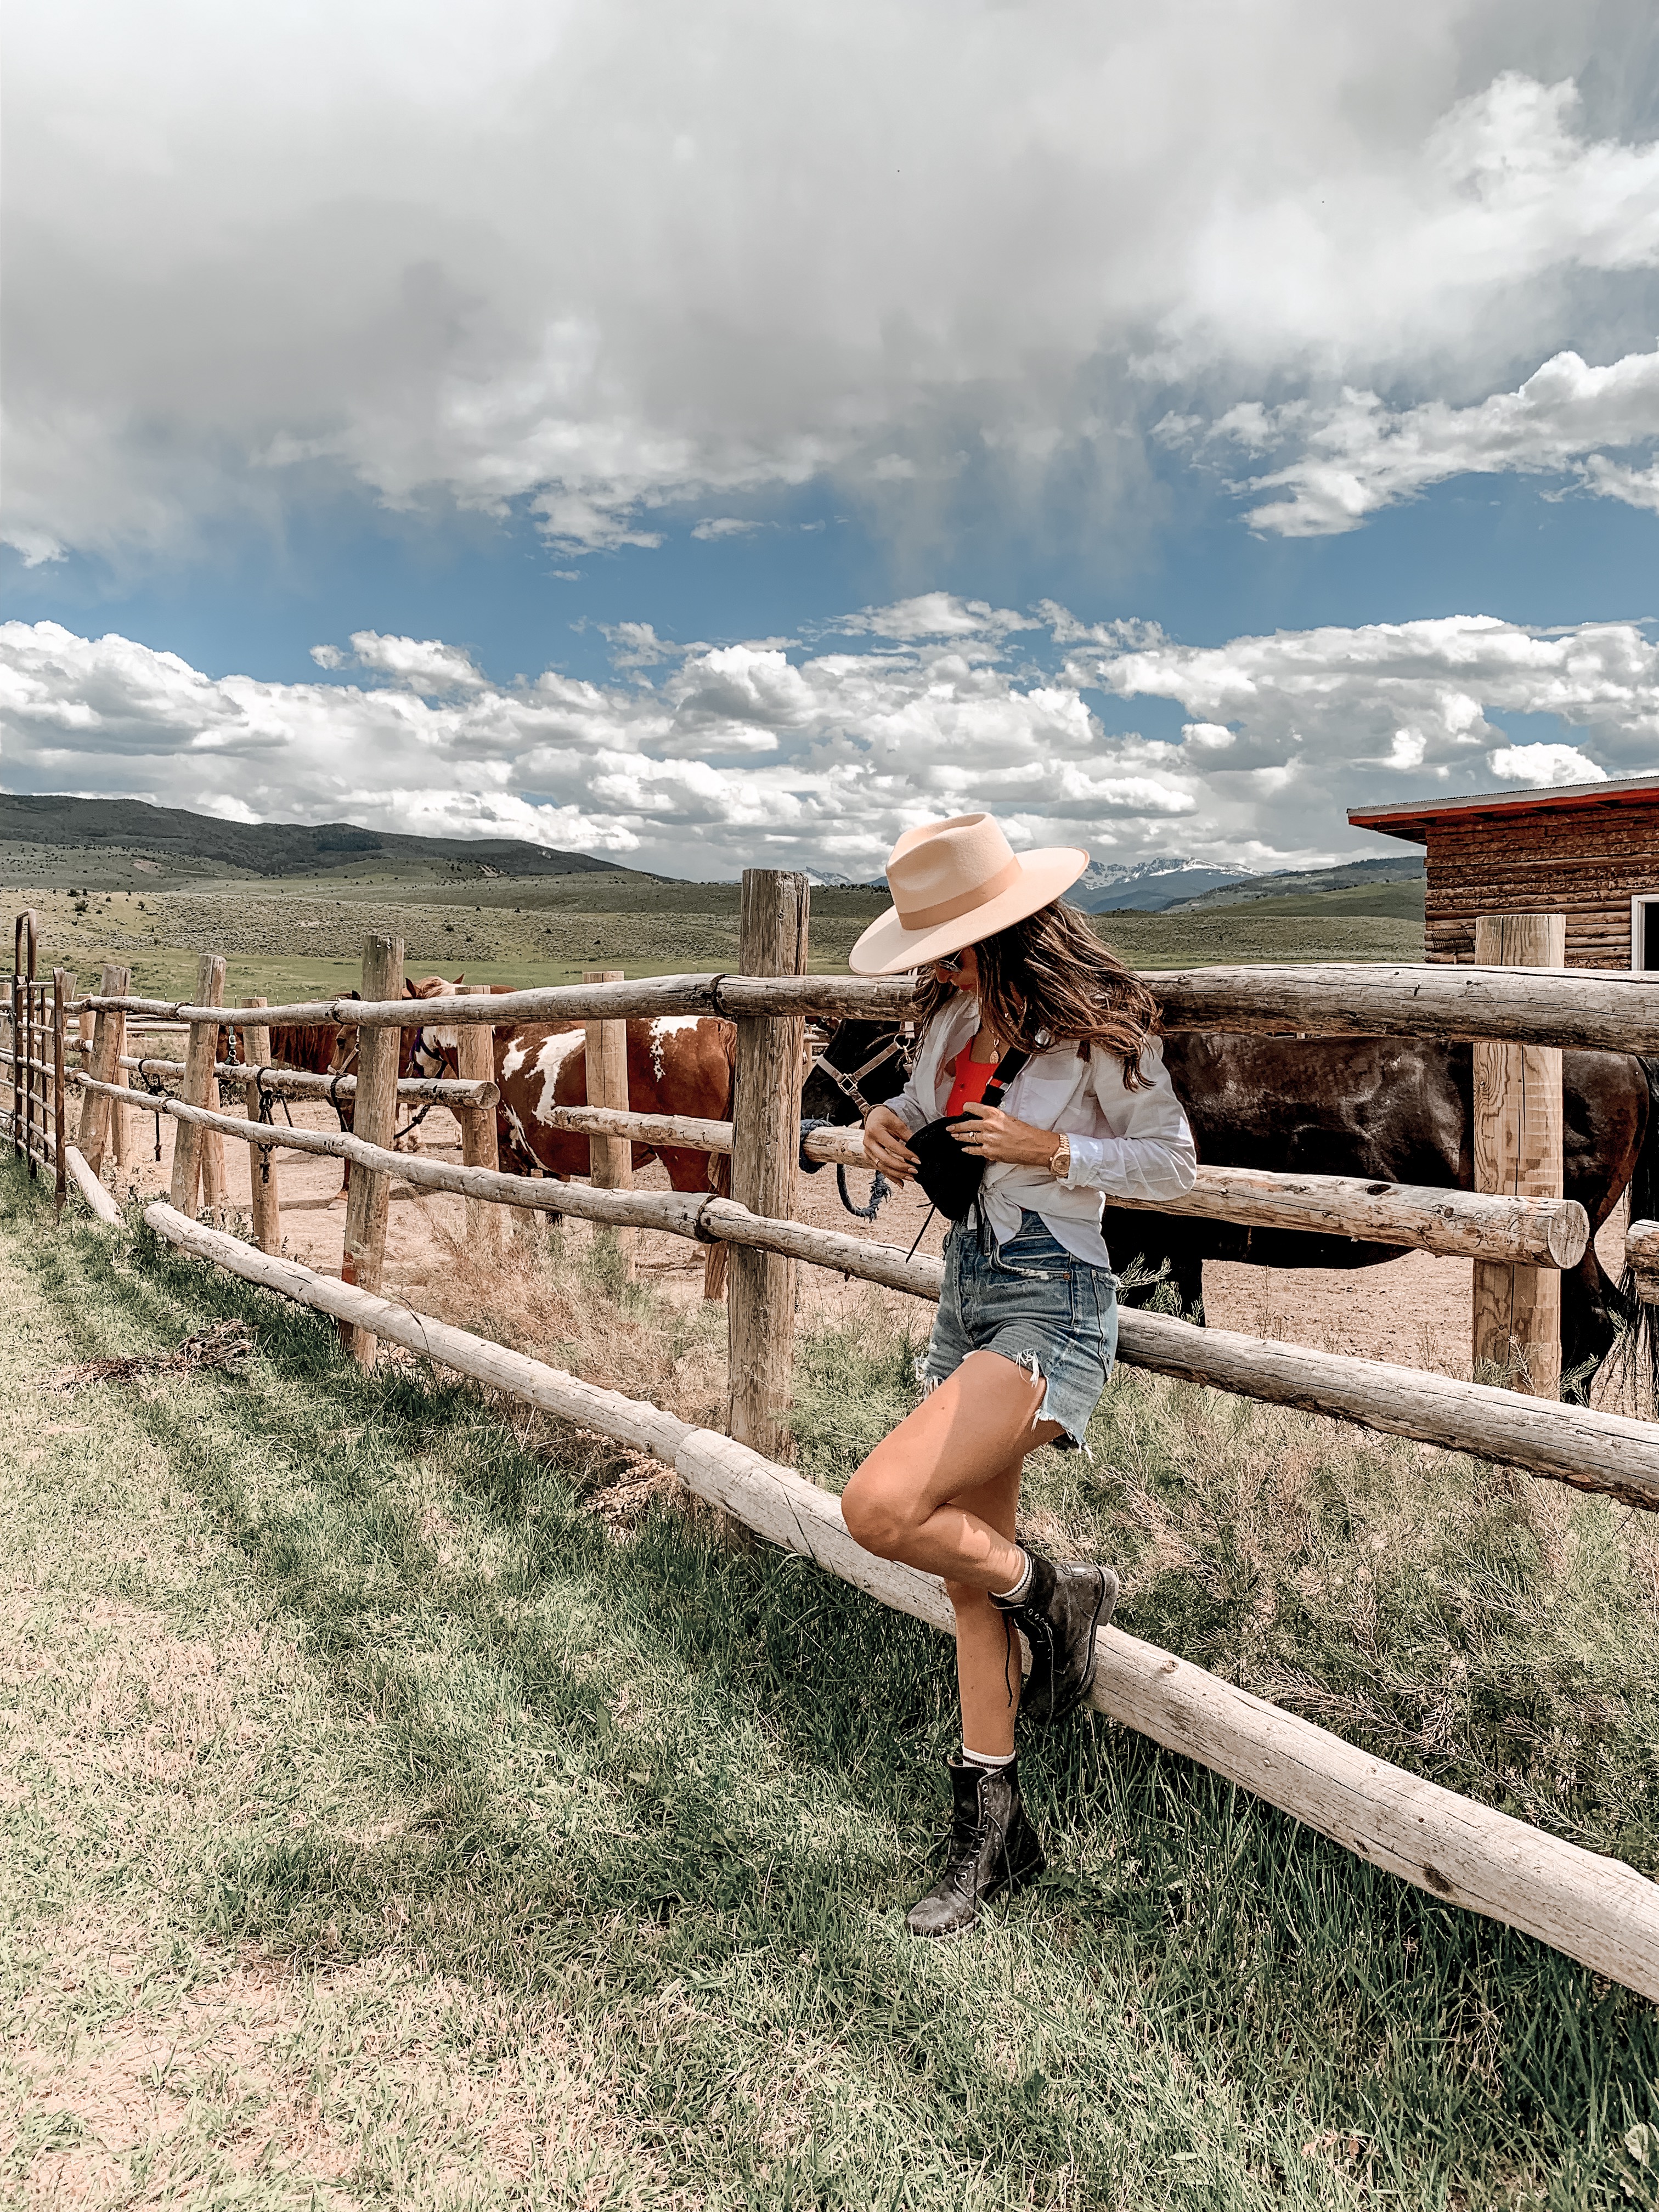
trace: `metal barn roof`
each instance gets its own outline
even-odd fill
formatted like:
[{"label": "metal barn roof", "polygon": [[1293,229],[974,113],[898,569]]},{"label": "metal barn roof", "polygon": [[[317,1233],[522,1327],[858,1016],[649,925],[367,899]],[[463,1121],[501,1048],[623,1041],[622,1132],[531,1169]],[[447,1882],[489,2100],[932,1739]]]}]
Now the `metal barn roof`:
[{"label": "metal barn roof", "polygon": [[1347,820],[1353,826],[1426,845],[1429,823],[1465,812],[1500,814],[1573,810],[1659,801],[1659,773],[1637,777],[1588,783],[1474,794],[1348,810]]}]

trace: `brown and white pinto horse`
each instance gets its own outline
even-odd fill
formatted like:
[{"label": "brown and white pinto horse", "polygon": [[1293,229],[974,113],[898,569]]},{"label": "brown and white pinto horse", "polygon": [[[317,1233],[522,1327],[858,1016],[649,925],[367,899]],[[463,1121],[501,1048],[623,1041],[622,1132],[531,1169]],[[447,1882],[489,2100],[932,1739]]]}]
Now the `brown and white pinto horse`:
[{"label": "brown and white pinto horse", "polygon": [[[589,1173],[590,1147],[587,1135],[556,1127],[548,1118],[555,1109],[586,1105],[586,1029],[581,1024],[497,1027],[493,1033],[500,1164],[505,1172],[541,1173],[562,1181]],[[629,1111],[730,1121],[736,1032],[729,1020],[688,1015],[626,1022]],[[730,1193],[730,1158],[692,1149],[636,1144],[631,1148],[635,1167],[659,1158],[675,1190]],[[454,1075],[456,1062],[456,1030],[432,1024],[420,1030],[413,1060],[416,1073]],[[716,1299],[725,1292],[725,1250],[716,1244],[706,1255],[704,1297]]]}]

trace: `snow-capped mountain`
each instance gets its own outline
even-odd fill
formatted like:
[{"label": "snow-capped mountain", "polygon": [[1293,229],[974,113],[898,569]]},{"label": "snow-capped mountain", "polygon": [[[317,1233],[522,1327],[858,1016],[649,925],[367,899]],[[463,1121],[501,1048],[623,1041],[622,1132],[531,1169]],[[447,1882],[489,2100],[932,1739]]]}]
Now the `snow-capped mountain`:
[{"label": "snow-capped mountain", "polygon": [[1092,913],[1127,908],[1153,913],[1222,886],[1249,881],[1253,872],[1209,867],[1177,856],[1158,856],[1132,864],[1111,863],[1093,860],[1076,886],[1066,896],[1068,902],[1084,911]]}]

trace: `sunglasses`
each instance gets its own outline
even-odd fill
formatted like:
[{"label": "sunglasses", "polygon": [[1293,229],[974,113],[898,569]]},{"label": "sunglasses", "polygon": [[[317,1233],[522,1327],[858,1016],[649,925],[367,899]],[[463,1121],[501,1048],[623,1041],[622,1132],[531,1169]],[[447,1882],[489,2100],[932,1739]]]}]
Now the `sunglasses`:
[{"label": "sunglasses", "polygon": [[954,952],[933,960],[929,964],[949,974],[954,975],[961,972],[963,956],[962,952]]}]

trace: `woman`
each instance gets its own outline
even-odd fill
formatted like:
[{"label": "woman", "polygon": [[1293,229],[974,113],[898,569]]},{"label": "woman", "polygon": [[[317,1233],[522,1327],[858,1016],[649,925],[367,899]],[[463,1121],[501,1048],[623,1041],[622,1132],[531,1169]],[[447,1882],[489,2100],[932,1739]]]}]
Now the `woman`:
[{"label": "woman", "polygon": [[[979,813],[910,830],[895,846],[887,870],[895,906],[860,938],[849,965],[866,975],[921,969],[919,1045],[909,1085],[865,1121],[866,1158],[890,1177],[908,1179],[919,1165],[908,1139],[941,1115],[962,1115],[951,1134],[983,1170],[975,1210],[946,1237],[944,1285],[924,1372],[923,1401],[861,1464],[842,1498],[848,1529],[866,1550],[942,1576],[955,1610],[963,1741],[947,1763],[955,1808],[945,1875],[908,1916],[915,1934],[948,1936],[975,1924],[983,1902],[1042,1872],[1044,1855],[1020,1801],[1013,1735],[1017,1708],[1030,1726],[1049,1727],[1075,1709],[1093,1684],[1096,1631],[1108,1623],[1119,1585],[1109,1567],[1050,1561],[1014,1540],[1023,1457],[1044,1443],[1079,1449],[1115,1354],[1115,1284],[1100,1231],[1104,1194],[1156,1201],[1184,1194],[1196,1180],[1193,1139],[1152,1034],[1156,1002],[1060,896],[1088,867],[1086,851],[1056,848],[1016,856],[994,820]],[[983,1101],[998,1062],[1011,1051],[1028,1055],[999,1107]],[[1017,1626],[1032,1648],[1032,1677],[1021,1696]]]}]

